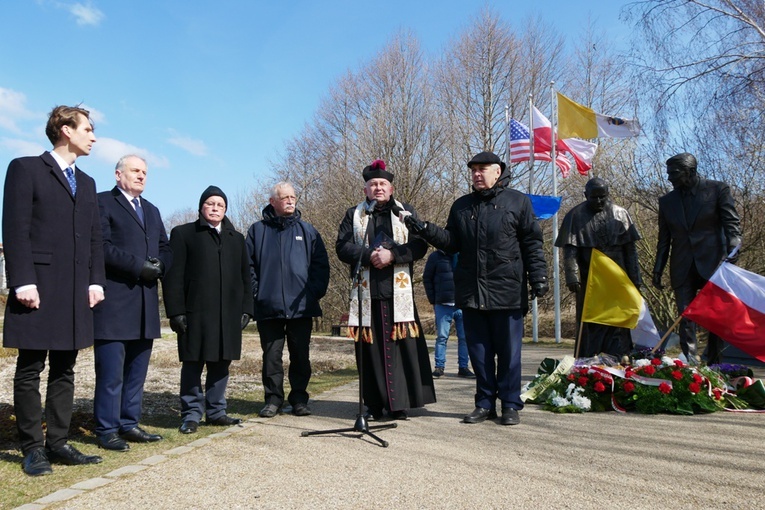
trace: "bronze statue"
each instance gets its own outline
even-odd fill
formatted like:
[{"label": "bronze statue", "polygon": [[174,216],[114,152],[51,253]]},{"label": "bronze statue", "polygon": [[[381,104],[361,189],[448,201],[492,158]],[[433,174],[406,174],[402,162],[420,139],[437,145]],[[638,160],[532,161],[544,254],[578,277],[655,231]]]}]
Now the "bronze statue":
[{"label": "bronze statue", "polygon": [[[592,249],[596,248],[614,260],[627,274],[632,282],[638,287],[642,285],[635,242],[641,238],[626,210],[610,201],[608,184],[602,179],[597,177],[589,180],[585,186],[585,201],[571,209],[564,217],[555,245],[563,249],[565,281],[569,290],[576,293],[576,309],[577,331],[579,327]],[[589,357],[601,353],[605,353],[620,357],[630,352],[632,345],[629,329],[590,323],[585,323],[575,351],[577,357]]]},{"label": "bronze statue", "polygon": [[[657,288],[662,289],[661,277],[668,260],[670,267],[670,281],[675,294],[678,313],[682,313],[729,253],[741,243],[740,220],[727,183],[700,178],[697,174],[697,160],[692,154],[682,153],[669,158],[666,163],[668,179],[675,189],[659,199],[659,229],[656,260],[653,272],[652,284]],[[683,318],[680,323],[680,341],[683,352],[690,363],[698,363],[695,324]],[[719,363],[722,343],[718,336],[710,333],[706,351],[708,364]]]}]

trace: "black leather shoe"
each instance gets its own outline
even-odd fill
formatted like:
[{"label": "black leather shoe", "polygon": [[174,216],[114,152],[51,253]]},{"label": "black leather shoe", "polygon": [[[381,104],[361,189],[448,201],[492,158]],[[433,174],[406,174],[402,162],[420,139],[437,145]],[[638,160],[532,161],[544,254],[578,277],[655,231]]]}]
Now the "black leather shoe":
[{"label": "black leather shoe", "polygon": [[408,415],[406,411],[407,410],[401,410],[397,411],[392,411],[389,413],[391,418],[394,420],[406,420],[408,419]]},{"label": "black leather shoe", "polygon": [[129,444],[116,433],[109,433],[104,435],[96,437],[101,448],[114,451],[128,451],[130,448]]},{"label": "black leather shoe", "polygon": [[438,378],[444,375],[444,368],[438,367],[437,368],[436,367],[432,373],[432,375],[433,377]]},{"label": "black leather shoe", "polygon": [[464,416],[463,422],[471,424],[479,423],[484,421],[488,418],[496,418],[496,411],[479,407],[476,407],[469,415]]},{"label": "black leather shoe", "polygon": [[268,404],[259,412],[259,416],[265,418],[271,418],[281,413],[281,407],[274,404]]},{"label": "black leather shoe", "polygon": [[66,444],[58,449],[49,451],[47,454],[51,462],[59,463],[69,465],[74,465],[97,464],[102,462],[102,457],[94,455],[85,455],[69,444]]},{"label": "black leather shoe", "polygon": [[155,442],[159,441],[163,439],[161,435],[155,434],[151,434],[140,428],[137,426],[119,435],[124,440],[132,442],[140,443]]},{"label": "black leather shoe", "polygon": [[500,425],[516,425],[520,423],[519,415],[517,410],[511,408],[509,409],[503,409],[502,414],[500,421]]},{"label": "black leather shoe", "polygon": [[383,417],[383,409],[376,409],[368,408],[363,417],[368,421],[380,421]]},{"label": "black leather shoe", "polygon": [[179,426],[179,431],[183,434],[189,434],[196,433],[198,429],[198,423],[193,421],[184,421],[180,427]]},{"label": "black leather shoe", "polygon": [[213,420],[206,418],[206,425],[225,426],[230,426],[240,424],[242,420],[238,418],[234,418],[224,414],[220,417]]},{"label": "black leather shoe", "polygon": [[312,414],[311,410],[306,403],[297,403],[292,406],[292,414],[296,416],[307,416]]},{"label": "black leather shoe", "polygon": [[23,459],[22,464],[23,471],[30,476],[38,476],[50,474],[53,472],[52,468],[43,448],[39,447],[30,451]]},{"label": "black leather shoe", "polygon": [[464,378],[468,378],[472,379],[476,377],[474,373],[468,368],[466,367],[462,367],[464,368],[459,368],[458,372],[458,376]]}]

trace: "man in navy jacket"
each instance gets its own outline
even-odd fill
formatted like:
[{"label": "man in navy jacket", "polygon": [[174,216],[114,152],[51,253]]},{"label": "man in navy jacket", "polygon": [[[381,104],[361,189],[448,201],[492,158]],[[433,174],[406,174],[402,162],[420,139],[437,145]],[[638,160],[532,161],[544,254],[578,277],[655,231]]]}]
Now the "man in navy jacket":
[{"label": "man in navy jacket", "polygon": [[323,240],[315,228],[301,219],[293,186],[286,182],[279,182],[272,188],[269,204],[263,211],[263,220],[252,224],[247,233],[246,244],[251,267],[252,287],[255,303],[254,317],[257,321],[263,353],[262,375],[265,397],[265,406],[260,412],[260,417],[273,418],[281,409],[284,401],[282,353],[286,339],[290,357],[289,378],[291,389],[288,399],[295,416],[309,415],[307,386],[311,375],[309,348],[313,317],[322,316],[319,300],[325,295],[329,281],[329,260]]},{"label": "man in navy jacket", "polygon": [[115,175],[117,184],[112,190],[98,194],[107,281],[106,300],[94,309],[95,344],[94,349],[96,380],[94,407],[97,440],[102,448],[119,451],[129,450],[128,442],[151,442],[160,440],[161,436],[148,433],[139,427],[142,405],[143,389],[154,339],[161,336],[159,315],[158,280],[171,265],[172,255],[159,210],[141,195],[146,184],[147,164],[140,156],[129,155],[121,158],[116,166]]}]

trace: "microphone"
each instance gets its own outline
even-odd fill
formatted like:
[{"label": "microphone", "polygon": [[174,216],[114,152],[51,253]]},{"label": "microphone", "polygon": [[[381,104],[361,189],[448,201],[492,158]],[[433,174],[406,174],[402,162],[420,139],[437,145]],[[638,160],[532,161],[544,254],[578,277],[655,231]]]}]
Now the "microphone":
[{"label": "microphone", "polygon": [[392,213],[399,217],[398,218],[401,222],[405,222],[405,219],[407,216],[411,216],[411,212],[407,211],[394,202],[391,208]]},{"label": "microphone", "polygon": [[365,209],[365,213],[367,214],[371,214],[374,210],[377,204],[377,200],[373,200],[366,204]]}]

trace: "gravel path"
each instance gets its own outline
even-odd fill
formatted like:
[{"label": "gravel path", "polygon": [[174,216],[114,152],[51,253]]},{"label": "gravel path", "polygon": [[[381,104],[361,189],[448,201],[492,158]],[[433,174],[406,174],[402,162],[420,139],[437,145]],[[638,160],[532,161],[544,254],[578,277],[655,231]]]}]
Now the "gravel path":
[{"label": "gravel path", "polygon": [[[198,508],[249,508],[290,509],[319,508],[356,509],[373,506],[381,508],[623,508],[725,508],[746,509],[765,508],[762,486],[765,479],[765,442],[761,439],[765,415],[720,412],[692,417],[606,413],[567,415],[552,414],[532,405],[522,411],[520,426],[503,427],[491,421],[475,425],[460,424],[461,417],[472,409],[473,381],[456,377],[455,342],[450,342],[446,376],[436,381],[438,403],[414,411],[396,428],[378,432],[391,445],[385,449],[369,437],[351,433],[300,437],[303,431],[352,427],[358,407],[358,385],[353,383],[323,394],[311,402],[314,413],[311,417],[279,416],[270,420],[255,418],[208,441],[204,440],[145,461],[136,474],[108,475],[102,485],[52,507],[69,509]],[[560,358],[565,352],[552,346],[524,346],[524,380],[530,379],[543,357]]]}]

